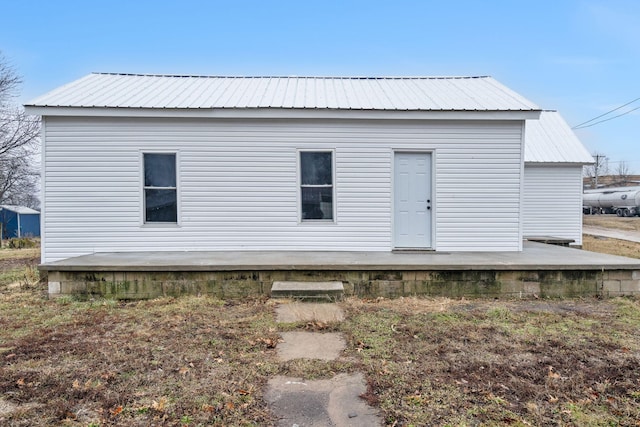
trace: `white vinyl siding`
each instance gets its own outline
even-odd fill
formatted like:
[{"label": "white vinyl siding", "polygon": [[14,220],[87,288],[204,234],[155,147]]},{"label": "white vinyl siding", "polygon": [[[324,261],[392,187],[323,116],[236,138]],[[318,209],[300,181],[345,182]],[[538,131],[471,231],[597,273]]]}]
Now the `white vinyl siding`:
[{"label": "white vinyl siding", "polygon": [[523,222],[523,236],[549,236],[576,240],[575,244],[582,245],[582,165],[562,166],[526,163],[524,170]]},{"label": "white vinyl siding", "polygon": [[[391,251],[393,151],[430,151],[434,153],[434,247],[440,251],[517,251],[520,247],[520,189],[522,121],[325,120],[249,120],[45,117],[44,170],[46,247],[45,262],[96,252],[184,250],[298,250]],[[180,152],[179,182],[180,227],[143,227],[139,221],[142,210],[140,152],[176,151]],[[297,160],[300,150],[332,151],[334,166],[334,203],[335,223],[329,228],[326,223],[299,222]]]}]

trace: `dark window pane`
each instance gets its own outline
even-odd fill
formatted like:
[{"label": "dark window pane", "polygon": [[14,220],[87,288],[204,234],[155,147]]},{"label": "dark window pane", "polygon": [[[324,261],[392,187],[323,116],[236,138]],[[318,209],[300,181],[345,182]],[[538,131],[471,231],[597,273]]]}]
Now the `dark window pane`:
[{"label": "dark window pane", "polygon": [[332,185],[332,152],[300,152],[301,172],[301,181],[302,185]]},{"label": "dark window pane", "polygon": [[176,167],[175,154],[144,153],[144,157],[145,187],[176,187]]},{"label": "dark window pane", "polygon": [[332,195],[333,191],[331,187],[324,187],[320,188],[314,187],[301,187],[302,203],[302,220],[313,219],[333,219]]},{"label": "dark window pane", "polygon": [[177,222],[177,197],[176,190],[158,189],[145,189],[145,222]]}]

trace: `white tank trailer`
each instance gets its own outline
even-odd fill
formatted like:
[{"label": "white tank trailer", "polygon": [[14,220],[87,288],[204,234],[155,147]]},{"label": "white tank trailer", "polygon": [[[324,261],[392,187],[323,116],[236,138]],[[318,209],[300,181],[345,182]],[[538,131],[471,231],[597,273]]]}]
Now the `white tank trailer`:
[{"label": "white tank trailer", "polygon": [[612,191],[593,193],[583,193],[583,212],[586,214],[593,214],[602,213],[611,214],[615,213],[616,215],[621,217],[640,216],[640,190],[619,191]]}]

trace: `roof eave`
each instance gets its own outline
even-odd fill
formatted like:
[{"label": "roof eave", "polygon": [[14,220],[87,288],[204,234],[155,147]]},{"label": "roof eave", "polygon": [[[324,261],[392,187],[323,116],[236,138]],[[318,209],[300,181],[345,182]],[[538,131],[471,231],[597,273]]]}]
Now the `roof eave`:
[{"label": "roof eave", "polygon": [[594,163],[593,161],[586,161],[582,160],[574,161],[565,161],[557,162],[559,161],[541,160],[525,160],[525,165],[539,165],[556,166],[560,167],[565,166],[583,166],[590,165]]},{"label": "roof eave", "polygon": [[328,119],[442,119],[471,120],[517,120],[538,119],[542,110],[535,109],[513,110],[384,110],[309,108],[202,108],[195,109],[181,108],[138,108],[116,107],[78,107],[31,105],[26,104],[25,109],[26,114],[44,116],[111,117],[141,117],[212,118],[305,118]]}]

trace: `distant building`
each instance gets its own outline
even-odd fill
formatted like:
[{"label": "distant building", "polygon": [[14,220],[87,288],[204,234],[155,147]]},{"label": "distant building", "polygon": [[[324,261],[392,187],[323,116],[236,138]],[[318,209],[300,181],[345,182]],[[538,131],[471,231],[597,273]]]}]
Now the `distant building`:
[{"label": "distant building", "polygon": [[27,207],[10,205],[0,205],[0,222],[2,226],[2,239],[18,238],[25,237],[40,237],[40,212]]}]

